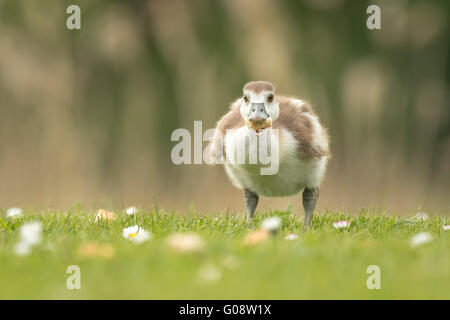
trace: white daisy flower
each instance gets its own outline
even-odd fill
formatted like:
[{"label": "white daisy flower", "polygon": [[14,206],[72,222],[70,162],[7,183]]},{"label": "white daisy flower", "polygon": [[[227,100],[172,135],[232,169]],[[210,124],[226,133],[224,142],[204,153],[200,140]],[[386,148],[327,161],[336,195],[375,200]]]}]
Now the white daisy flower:
[{"label": "white daisy flower", "polygon": [[344,220],[340,221],[338,221],[333,223],[333,227],[337,229],[341,229],[346,228],[350,226],[351,222]]},{"label": "white daisy flower", "polygon": [[295,234],[291,233],[287,235],[286,234],[285,240],[297,240],[298,238],[299,237]]},{"label": "white daisy flower", "polygon": [[27,243],[32,246],[34,246],[38,244],[42,241],[42,226],[41,222],[30,222],[25,224],[20,227],[20,233],[21,241],[23,241]]},{"label": "white daisy flower", "polygon": [[18,218],[22,216],[22,209],[21,209],[17,207],[12,207],[7,210],[6,214],[8,218]]},{"label": "white daisy flower", "polygon": [[133,242],[137,244],[140,244],[150,239],[151,238],[151,234],[147,231],[141,228],[137,225],[126,228],[124,228],[122,234],[124,238]]},{"label": "white daisy flower", "polygon": [[267,218],[262,222],[261,227],[262,229],[268,231],[274,232],[278,231],[281,227],[282,223],[280,218],[276,216],[271,217]]},{"label": "white daisy flower", "polygon": [[416,213],[414,217],[416,220],[420,220],[424,221],[428,220],[429,217],[427,213],[422,211],[421,211],[417,213]]},{"label": "white daisy flower", "polygon": [[41,222],[31,222],[25,224],[21,226],[19,231],[20,233],[20,239],[14,248],[14,252],[18,255],[24,256],[30,254],[33,247],[41,243],[42,239],[42,226]]},{"label": "white daisy flower", "polygon": [[127,215],[133,215],[137,212],[137,208],[134,206],[130,206],[132,207],[128,207],[125,212],[126,212]]},{"label": "white daisy flower", "polygon": [[422,232],[422,233],[415,234],[415,235],[411,237],[410,242],[411,247],[416,247],[429,242],[433,239],[430,233],[426,232]]},{"label": "white daisy flower", "polygon": [[450,229],[450,225],[444,225],[443,228],[444,231],[449,231]]}]

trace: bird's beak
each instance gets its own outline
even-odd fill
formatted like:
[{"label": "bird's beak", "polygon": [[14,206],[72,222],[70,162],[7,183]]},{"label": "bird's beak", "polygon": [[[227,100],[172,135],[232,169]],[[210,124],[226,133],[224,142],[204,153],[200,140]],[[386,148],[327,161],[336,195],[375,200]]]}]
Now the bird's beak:
[{"label": "bird's beak", "polygon": [[262,122],[269,118],[269,115],[266,110],[264,103],[252,103],[248,117],[249,121],[254,122]]},{"label": "bird's beak", "polygon": [[251,129],[255,130],[257,134],[262,132],[262,130],[271,127],[272,123],[271,119],[269,115],[266,110],[264,103],[252,103],[248,116],[248,121],[247,126]]}]

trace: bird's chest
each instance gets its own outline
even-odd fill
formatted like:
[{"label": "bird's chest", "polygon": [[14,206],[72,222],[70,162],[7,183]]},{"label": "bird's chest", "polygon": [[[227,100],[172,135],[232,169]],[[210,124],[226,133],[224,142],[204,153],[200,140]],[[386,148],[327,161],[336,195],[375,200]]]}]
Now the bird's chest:
[{"label": "bird's chest", "polygon": [[279,135],[279,130],[268,129],[264,130],[262,134],[256,134],[254,130],[248,129],[246,125],[242,127],[227,133],[225,137],[225,159],[228,164],[239,167],[243,170],[251,172],[259,172],[263,175],[273,175],[277,173],[266,170],[271,166],[278,166],[280,159],[280,148],[282,145]]},{"label": "bird's chest", "polygon": [[294,194],[300,191],[304,187],[305,175],[307,172],[308,163],[299,158],[297,148],[298,144],[288,130],[282,129],[266,129],[262,135],[258,136],[246,127],[243,127],[225,137],[225,147],[226,171],[236,186],[243,188],[248,188],[262,195],[271,196],[281,196]]}]

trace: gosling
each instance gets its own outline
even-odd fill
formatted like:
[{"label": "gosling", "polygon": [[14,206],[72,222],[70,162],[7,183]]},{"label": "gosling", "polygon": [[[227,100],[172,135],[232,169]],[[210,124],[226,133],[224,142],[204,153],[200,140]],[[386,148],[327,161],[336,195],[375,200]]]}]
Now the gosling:
[{"label": "gosling", "polygon": [[[231,104],[229,112],[218,121],[214,135],[210,145],[211,163],[224,163],[226,173],[236,187],[243,190],[246,207],[248,221],[252,221],[260,196],[273,197],[290,196],[302,192],[302,197],[305,216],[304,223],[305,230],[310,227],[319,192],[319,187],[324,176],[329,156],[329,140],[326,128],[321,125],[317,116],[310,105],[299,99],[276,95],[274,84],[264,81],[253,81],[246,84],[243,88],[243,96]],[[268,165],[259,161],[252,164],[236,161],[236,148],[242,147],[242,140],[245,146],[244,156],[247,161],[251,157],[250,153],[261,148],[261,142],[256,139],[250,139],[251,135],[259,137],[264,136],[268,142],[264,147],[278,152],[278,171],[274,174],[263,174],[257,170]]]}]

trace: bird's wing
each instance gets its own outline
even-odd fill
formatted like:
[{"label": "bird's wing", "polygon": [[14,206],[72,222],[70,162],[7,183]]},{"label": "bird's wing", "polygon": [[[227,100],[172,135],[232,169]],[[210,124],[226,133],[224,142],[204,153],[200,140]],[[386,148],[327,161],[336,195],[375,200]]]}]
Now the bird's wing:
[{"label": "bird's wing", "polygon": [[299,155],[303,158],[307,159],[318,158],[328,155],[328,136],[325,128],[322,127],[316,115],[310,105],[303,101],[298,99],[283,97],[279,97],[279,117],[274,123],[274,128],[285,129],[289,131],[297,141]]}]

